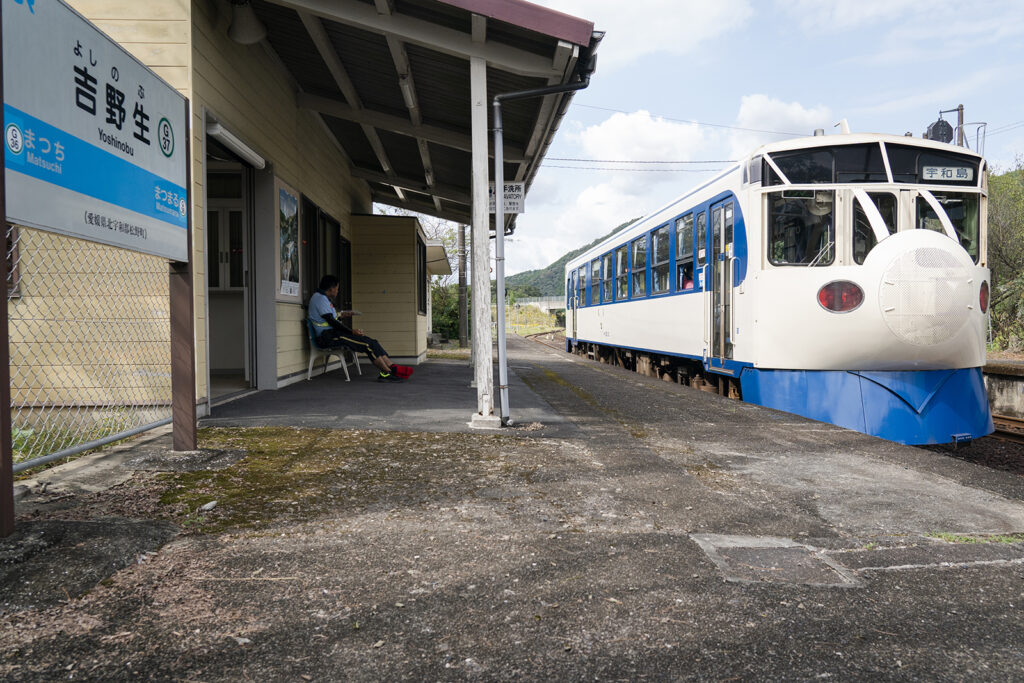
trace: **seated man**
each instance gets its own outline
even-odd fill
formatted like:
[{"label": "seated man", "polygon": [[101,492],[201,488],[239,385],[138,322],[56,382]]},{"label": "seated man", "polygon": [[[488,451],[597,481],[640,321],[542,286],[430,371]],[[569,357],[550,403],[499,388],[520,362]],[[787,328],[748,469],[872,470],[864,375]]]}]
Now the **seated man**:
[{"label": "seated man", "polygon": [[380,371],[378,381],[402,381],[403,377],[399,375],[399,370],[407,374],[412,370],[392,363],[377,340],[364,335],[362,330],[349,328],[338,320],[333,300],[337,296],[340,284],[338,278],[332,275],[326,275],[321,279],[317,292],[312,295],[308,308],[308,317],[317,334],[317,343],[324,348],[335,348],[343,346],[358,352],[363,352]]}]

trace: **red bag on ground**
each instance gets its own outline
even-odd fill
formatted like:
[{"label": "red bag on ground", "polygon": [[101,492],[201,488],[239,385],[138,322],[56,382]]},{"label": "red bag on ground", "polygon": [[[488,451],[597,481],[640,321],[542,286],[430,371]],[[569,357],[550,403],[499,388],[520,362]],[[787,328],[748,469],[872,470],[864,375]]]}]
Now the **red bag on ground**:
[{"label": "red bag on ground", "polygon": [[401,378],[406,379],[410,377],[413,373],[413,368],[409,366],[400,365],[396,364],[392,364],[392,372]]}]

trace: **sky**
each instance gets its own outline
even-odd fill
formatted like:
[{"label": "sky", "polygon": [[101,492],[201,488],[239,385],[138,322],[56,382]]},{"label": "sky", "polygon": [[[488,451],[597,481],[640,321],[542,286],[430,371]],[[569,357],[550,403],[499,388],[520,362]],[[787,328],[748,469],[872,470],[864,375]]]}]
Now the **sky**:
[{"label": "sky", "polygon": [[[1024,151],[1024,0],[976,0],[970,3],[932,0],[532,0],[541,5],[591,21],[606,34],[598,50],[597,70],[588,88],[577,93],[531,187],[514,235],[506,240],[506,275],[543,267],[628,220],[644,216],[703,181],[763,143],[812,134],[815,127],[837,135],[836,123],[845,118],[852,132],[913,133],[918,138],[941,111],[965,105],[965,121],[988,123],[982,151],[996,170],[1010,168]],[[970,148],[978,150],[977,125],[967,125]],[[942,115],[955,126],[957,112]],[[638,162],[715,162],[711,163],[642,163]]]}]

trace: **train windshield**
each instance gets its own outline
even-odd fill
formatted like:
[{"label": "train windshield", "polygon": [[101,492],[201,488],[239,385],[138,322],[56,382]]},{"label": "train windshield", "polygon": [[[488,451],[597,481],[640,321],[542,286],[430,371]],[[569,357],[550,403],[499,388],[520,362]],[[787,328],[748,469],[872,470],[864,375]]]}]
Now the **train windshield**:
[{"label": "train windshield", "polygon": [[814,267],[831,265],[835,258],[835,192],[823,190],[790,190],[768,194],[767,198],[768,208],[768,234],[769,260],[773,265]]},{"label": "train windshield", "polygon": [[[945,214],[953,228],[961,245],[968,253],[974,262],[978,262],[979,252],[980,195],[972,193],[944,192],[935,191],[931,193],[939,207]],[[916,202],[915,219],[915,228],[945,232],[942,219],[936,212],[934,207],[923,195],[919,195]]]},{"label": "train windshield", "polygon": [[857,183],[885,183],[890,181],[886,166],[888,161],[893,183],[953,185],[977,187],[980,179],[980,161],[978,157],[951,151],[894,143],[883,145],[876,143],[827,146],[776,152],[768,155],[775,167],[763,160],[762,178],[765,185]]}]

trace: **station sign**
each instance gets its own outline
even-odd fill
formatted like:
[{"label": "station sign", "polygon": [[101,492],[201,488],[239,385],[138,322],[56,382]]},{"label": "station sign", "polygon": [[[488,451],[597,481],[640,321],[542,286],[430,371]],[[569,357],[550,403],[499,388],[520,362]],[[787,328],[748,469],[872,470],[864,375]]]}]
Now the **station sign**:
[{"label": "station sign", "polygon": [[189,261],[187,245],[188,207],[186,143],[188,134],[186,101],[183,96],[61,0],[2,0],[4,138],[7,221],[178,261]]},{"label": "station sign", "polygon": [[[518,214],[525,213],[525,183],[519,182],[503,182],[504,189],[503,214]],[[489,212],[494,214],[496,210],[495,197],[495,186],[494,182],[489,182]]]}]

